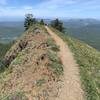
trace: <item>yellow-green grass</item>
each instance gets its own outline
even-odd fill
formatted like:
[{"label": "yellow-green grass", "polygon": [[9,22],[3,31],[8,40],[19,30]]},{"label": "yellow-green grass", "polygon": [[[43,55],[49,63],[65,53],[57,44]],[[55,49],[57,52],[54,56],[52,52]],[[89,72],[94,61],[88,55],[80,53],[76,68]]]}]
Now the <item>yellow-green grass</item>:
[{"label": "yellow-green grass", "polygon": [[69,47],[73,53],[74,57],[76,60],[78,64],[79,65],[81,78],[83,89],[85,92],[85,96],[87,100],[100,100],[100,52],[93,48],[83,42],[73,38],[69,37],[62,33],[52,28],[51,27],[52,31],[53,31],[64,40]]},{"label": "yellow-green grass", "polygon": [[2,96],[4,97],[0,97],[0,100],[28,100],[28,99],[23,92],[20,92],[16,91],[12,93],[9,93],[9,94]]}]

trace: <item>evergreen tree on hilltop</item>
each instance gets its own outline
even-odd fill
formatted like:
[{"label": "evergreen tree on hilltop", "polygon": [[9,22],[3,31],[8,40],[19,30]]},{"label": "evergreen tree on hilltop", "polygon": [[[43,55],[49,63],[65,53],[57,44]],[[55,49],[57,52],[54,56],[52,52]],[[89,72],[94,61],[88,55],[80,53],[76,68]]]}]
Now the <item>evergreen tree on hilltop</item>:
[{"label": "evergreen tree on hilltop", "polygon": [[62,22],[58,19],[56,19],[52,21],[51,24],[52,27],[57,29],[58,30],[62,32],[64,31],[64,27]]},{"label": "evergreen tree on hilltop", "polygon": [[25,20],[24,24],[25,30],[28,30],[30,26],[33,26],[31,25],[36,24],[36,19],[32,17],[34,16],[31,14],[26,14],[25,16]]},{"label": "evergreen tree on hilltop", "polygon": [[41,25],[44,25],[45,24],[43,19],[41,19],[40,22]]}]

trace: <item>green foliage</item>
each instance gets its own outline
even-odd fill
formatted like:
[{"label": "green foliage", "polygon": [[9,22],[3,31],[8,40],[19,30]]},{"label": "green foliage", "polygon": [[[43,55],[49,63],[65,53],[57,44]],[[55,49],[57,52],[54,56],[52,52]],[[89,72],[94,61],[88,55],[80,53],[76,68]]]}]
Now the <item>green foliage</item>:
[{"label": "green foliage", "polygon": [[51,62],[49,65],[49,69],[50,67],[56,75],[59,76],[63,74],[63,68],[62,64],[60,60],[57,56],[57,54],[51,51],[48,51],[48,56]]},{"label": "green foliage", "polygon": [[64,31],[63,23],[58,19],[56,19],[52,21],[51,24],[52,27],[62,32]]},{"label": "green foliage", "polygon": [[40,20],[40,25],[44,25],[45,24],[43,19]]},{"label": "green foliage", "polygon": [[12,45],[12,43],[6,44],[1,44],[0,42],[0,59],[2,59],[3,58],[5,54],[9,49]]},{"label": "green foliage", "polygon": [[47,43],[51,48],[53,51],[58,52],[59,50],[59,46],[58,46],[54,43],[55,41],[54,42],[52,38],[48,38]]},{"label": "green foliage", "polygon": [[[70,38],[69,43],[70,47],[74,53],[75,55],[75,59],[76,57],[77,62],[80,66],[81,71],[82,81],[85,86],[85,89],[87,93],[87,100],[99,100],[100,98],[100,94],[99,90],[100,92],[100,85],[99,87],[100,83],[100,80],[99,82],[100,76],[99,72],[100,68],[100,53],[98,52],[94,49],[90,47],[85,45],[86,44],[82,44],[78,41],[73,39],[72,41]],[[76,43],[78,44],[75,44]]]},{"label": "green foliage", "polygon": [[32,17],[34,16],[31,14],[26,14],[26,16],[24,24],[25,30],[28,30],[30,27],[31,26],[34,24],[36,24],[36,19]]},{"label": "green foliage", "polygon": [[28,100],[28,98],[23,94],[25,93],[19,92],[15,92],[10,94],[3,96],[5,97],[1,97],[0,100]]},{"label": "green foliage", "polygon": [[61,61],[57,55],[57,53],[59,50],[59,46],[56,45],[54,40],[52,38],[48,38],[47,42],[48,46],[52,49],[47,51],[49,52],[46,54],[48,54],[48,58],[49,58],[51,62],[48,67],[51,68],[56,75],[59,76],[63,74],[63,67]]},{"label": "green foliage", "polygon": [[10,48],[13,44],[14,43],[10,43],[8,44],[0,44],[0,73],[2,69],[3,70],[4,70],[5,64],[3,63],[3,59],[6,53]]},{"label": "green foliage", "polygon": [[16,58],[13,62],[12,60],[12,64],[17,65],[21,64],[22,63],[22,59],[20,57],[16,57]]},{"label": "green foliage", "polygon": [[68,37],[65,35],[52,28],[53,32],[54,30],[55,32],[56,33],[67,43],[74,54],[75,58],[77,62],[80,66],[80,72],[81,78],[83,85],[84,90],[86,93],[87,100],[100,100],[100,52],[97,51],[93,48],[89,46],[82,42],[72,38]]},{"label": "green foliage", "polygon": [[36,83],[37,86],[40,86],[45,83],[45,79],[39,79],[41,80],[37,80]]}]

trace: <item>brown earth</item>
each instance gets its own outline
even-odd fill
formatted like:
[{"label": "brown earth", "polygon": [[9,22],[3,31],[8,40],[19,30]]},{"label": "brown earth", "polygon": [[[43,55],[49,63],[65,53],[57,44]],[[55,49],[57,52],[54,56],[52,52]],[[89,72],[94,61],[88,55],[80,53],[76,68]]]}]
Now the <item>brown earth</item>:
[{"label": "brown earth", "polygon": [[64,82],[63,87],[60,91],[59,97],[55,100],[84,100],[83,96],[84,94],[82,89],[81,86],[79,71],[78,65],[76,63],[71,52],[68,47],[63,40],[52,31],[46,26],[44,27],[46,28],[48,32],[55,41],[58,46],[59,44],[60,48],[59,57],[60,57],[62,62],[64,66],[64,80],[63,80]]}]

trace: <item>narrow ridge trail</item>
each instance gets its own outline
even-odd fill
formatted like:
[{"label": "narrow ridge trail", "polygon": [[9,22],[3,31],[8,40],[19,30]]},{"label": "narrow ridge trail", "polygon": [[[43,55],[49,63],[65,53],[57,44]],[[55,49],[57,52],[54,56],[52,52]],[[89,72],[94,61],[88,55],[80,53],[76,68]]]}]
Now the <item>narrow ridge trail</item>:
[{"label": "narrow ridge trail", "polygon": [[81,83],[80,79],[79,70],[78,66],[75,61],[72,54],[67,45],[61,38],[52,31],[49,27],[45,26],[45,27],[47,31],[55,41],[56,43],[60,48],[60,50],[59,55],[63,65],[64,65],[64,79],[63,86],[60,92],[60,94],[58,98],[55,100],[84,100],[84,93],[81,87]]}]

